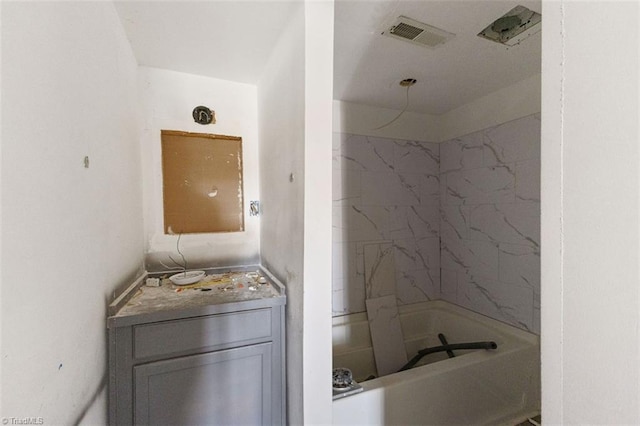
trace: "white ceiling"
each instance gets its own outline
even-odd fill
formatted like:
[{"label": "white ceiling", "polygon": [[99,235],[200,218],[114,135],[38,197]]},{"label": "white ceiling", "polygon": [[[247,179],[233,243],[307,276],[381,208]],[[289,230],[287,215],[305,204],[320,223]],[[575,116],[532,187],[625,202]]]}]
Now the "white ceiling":
[{"label": "white ceiling", "polygon": [[[335,30],[334,99],[402,110],[406,102],[406,90],[397,84],[404,78],[415,78],[419,82],[409,90],[409,111],[433,114],[441,114],[501,88],[508,86],[540,72],[541,34],[535,34],[517,46],[509,48],[476,36],[485,27],[519,4],[540,13],[540,1],[451,1],[353,1],[337,0],[335,6]],[[395,20],[400,14],[455,34],[452,40],[434,49],[430,49],[381,35],[385,21]]]},{"label": "white ceiling", "polygon": [[114,1],[118,13],[139,65],[167,69],[244,83],[256,84],[278,38],[300,1],[188,1],[184,0],[164,1]]},{"label": "white ceiling", "polygon": [[[509,48],[476,36],[485,27],[518,4],[540,12],[540,1],[456,0],[433,1],[429,0],[335,0],[334,99],[394,109],[403,109],[407,92],[397,84],[403,78],[416,78],[419,82],[410,89],[410,111],[433,114],[440,114],[540,72],[541,38],[539,32],[517,46]],[[256,84],[278,37],[301,1],[179,1],[115,1],[116,7],[139,64],[251,84]],[[435,49],[429,49],[380,35],[387,21],[395,19],[400,14],[456,34],[453,40]]]}]

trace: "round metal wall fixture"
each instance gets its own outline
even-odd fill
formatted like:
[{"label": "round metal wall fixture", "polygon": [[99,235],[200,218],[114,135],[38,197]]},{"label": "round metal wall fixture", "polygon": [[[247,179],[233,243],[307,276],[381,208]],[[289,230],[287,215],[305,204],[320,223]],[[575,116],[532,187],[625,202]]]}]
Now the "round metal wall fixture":
[{"label": "round metal wall fixture", "polygon": [[214,120],[214,112],[208,108],[204,106],[198,106],[194,108],[192,115],[194,120],[199,124],[204,125],[211,124]]}]

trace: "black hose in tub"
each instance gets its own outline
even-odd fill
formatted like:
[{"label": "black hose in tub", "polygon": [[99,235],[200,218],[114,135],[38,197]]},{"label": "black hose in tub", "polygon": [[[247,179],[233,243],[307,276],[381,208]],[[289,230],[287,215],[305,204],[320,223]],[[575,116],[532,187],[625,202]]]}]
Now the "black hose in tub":
[{"label": "black hose in tub", "polygon": [[[441,333],[437,335],[439,339],[442,344],[443,345],[447,345],[449,344],[445,336]],[[452,350],[447,350],[447,354],[449,358],[451,358],[455,357],[455,355]]]},{"label": "black hose in tub", "polygon": [[492,341],[486,341],[482,342],[477,342],[454,344],[448,344],[440,346],[427,348],[418,351],[418,354],[415,356],[397,372],[408,370],[413,367],[425,356],[433,353],[442,352],[449,352],[455,350],[466,350],[479,349],[492,350],[497,349],[497,344]]}]

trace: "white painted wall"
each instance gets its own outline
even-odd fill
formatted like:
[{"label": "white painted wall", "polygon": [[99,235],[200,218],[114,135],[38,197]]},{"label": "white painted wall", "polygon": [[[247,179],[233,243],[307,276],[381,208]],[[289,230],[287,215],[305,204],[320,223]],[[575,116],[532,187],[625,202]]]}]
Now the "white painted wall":
[{"label": "white painted wall", "polygon": [[439,123],[439,116],[410,112],[406,112],[392,124],[381,129],[375,130],[397,117],[400,111],[392,109],[387,109],[343,101],[333,101],[333,131],[337,133],[345,133],[394,139],[399,139],[429,142],[440,142]]},{"label": "white painted wall", "polygon": [[519,82],[494,92],[440,115],[434,115],[406,112],[395,122],[389,126],[378,130],[374,129],[392,120],[400,111],[375,107],[342,101],[333,101],[333,132],[398,139],[434,142],[442,142],[533,114],[540,112],[541,98],[541,75],[538,74]]},{"label": "white painted wall", "polygon": [[512,85],[489,94],[450,111],[438,117],[439,142],[445,141],[533,114],[540,112],[541,98],[541,75],[538,74]]},{"label": "white painted wall", "polygon": [[320,2],[313,0],[306,0],[305,5],[305,145],[304,160],[305,170],[304,193],[304,311],[303,372],[304,422],[309,425],[326,425],[332,422],[332,393],[331,382],[332,378],[331,291],[331,232],[332,126],[334,0]]},{"label": "white painted wall", "polygon": [[[160,130],[175,130],[236,136],[242,137],[243,153],[243,181],[245,224],[245,232],[196,234],[186,234],[181,236],[180,247],[187,260],[189,267],[224,266],[259,262],[260,218],[249,216],[249,200],[258,200],[258,150],[257,91],[256,86],[154,68],[140,67],[139,71],[142,160],[147,266],[148,270],[160,270],[175,266],[168,256],[180,260],[176,249],[177,235],[164,235]],[[204,105],[216,111],[216,124],[203,126],[195,123],[192,117],[192,109],[199,105]]]},{"label": "white painted wall", "polygon": [[[136,64],[112,3],[58,2],[54,3],[2,2],[2,9],[2,246],[2,373],[2,417],[41,416],[46,424],[104,423],[106,418],[106,306],[117,288],[128,283],[143,269],[142,201],[136,94]],[[83,167],[84,156],[89,156],[90,168]]]},{"label": "white painted wall", "polygon": [[[2,239],[0,234],[0,310],[2,305],[2,258]],[[0,311],[0,353],[3,353],[2,338],[3,316],[1,310]],[[0,231],[1,233],[1,228],[3,212],[2,207],[2,185],[0,185]],[[0,34],[0,83],[2,80],[2,64],[1,31]],[[3,176],[2,149],[2,145],[0,142],[0,176]],[[0,414],[3,413],[2,408],[3,394],[1,385],[0,387]],[[2,124],[2,102],[0,102],[0,129],[3,129]],[[0,26],[2,22],[2,5],[0,2]],[[2,363],[0,360],[0,381],[2,378]],[[0,86],[0,100],[2,89],[0,84]],[[0,141],[2,138],[0,134]]]},{"label": "white painted wall", "polygon": [[263,264],[284,282],[287,290],[286,322],[287,326],[287,399],[288,423],[293,424],[303,424],[303,368],[304,298],[303,275],[304,225],[304,185],[305,103],[305,40],[301,35],[305,33],[304,8],[301,3],[300,7],[292,16],[289,26],[285,29],[273,51],[258,86],[258,106],[260,149],[260,197],[262,210],[261,221],[260,251]]},{"label": "white painted wall", "polygon": [[[96,399],[88,413],[104,412],[105,338],[104,331],[105,305],[117,286],[128,282],[141,268],[143,248],[140,160],[137,138],[134,61],[112,6],[107,3],[75,3],[53,4],[2,3],[2,139],[2,359],[2,416],[43,415],[48,423],[75,423]],[[640,422],[639,370],[638,217],[638,33],[635,25],[640,17],[637,2],[562,3],[548,2],[544,4],[543,68],[542,275],[543,404],[545,423],[583,423],[634,424]],[[284,147],[300,144],[305,131],[301,90],[302,44],[291,32],[284,39],[263,82],[274,80],[274,87],[262,86],[261,114],[272,114],[260,135],[285,135],[271,141],[272,155],[285,170],[272,170],[264,184],[287,182],[289,170],[300,172]],[[299,311],[288,318],[292,329],[290,354],[303,347]],[[297,190],[282,194],[294,202],[280,205],[277,192],[266,198],[275,208],[302,206],[300,179]],[[625,28],[626,37],[612,39],[617,32],[584,32],[585,21],[601,25],[604,18],[606,25]],[[262,244],[274,264],[284,265],[277,241]],[[282,213],[272,215],[269,224],[292,234],[300,222],[279,222]],[[322,335],[303,344],[306,351],[318,344],[322,355],[326,337]],[[309,402],[309,412],[319,413],[326,406],[323,396],[317,403]],[[297,290],[299,310],[303,295],[298,275],[298,288],[292,287],[291,303]],[[318,327],[304,325],[309,338],[323,327],[321,318]],[[300,382],[288,390],[302,401]],[[90,155],[90,169],[82,168],[83,156]],[[302,361],[292,363],[301,378]],[[276,77],[274,69],[287,70],[286,76]],[[269,111],[269,107],[283,105],[285,111]],[[37,119],[25,113],[35,106]],[[317,311],[326,305],[321,293]],[[328,298],[325,317],[329,318]]]},{"label": "white painted wall", "polygon": [[554,419],[557,424],[562,421],[563,402],[562,391],[563,384],[562,369],[563,336],[562,265],[562,139],[563,114],[562,59],[564,44],[558,42],[558,35],[562,34],[562,8],[560,3],[554,4],[548,2],[543,4],[542,60],[541,151],[541,300],[541,367],[542,409],[546,419]]},{"label": "white painted wall", "polygon": [[[543,418],[546,424],[640,424],[640,368],[639,217],[640,133],[638,127],[640,92],[640,35],[637,24],[640,20],[640,2],[549,2],[543,3],[542,214],[542,375]],[[601,28],[620,28],[620,32],[584,31],[593,26]]]},{"label": "white painted wall", "polygon": [[331,275],[331,185],[331,142],[333,30],[333,1],[313,2],[301,3],[275,48],[258,86],[258,98],[260,141],[260,195],[262,203],[261,254],[263,264],[284,282],[287,288],[287,365],[288,419],[289,424],[329,424],[331,420]]}]

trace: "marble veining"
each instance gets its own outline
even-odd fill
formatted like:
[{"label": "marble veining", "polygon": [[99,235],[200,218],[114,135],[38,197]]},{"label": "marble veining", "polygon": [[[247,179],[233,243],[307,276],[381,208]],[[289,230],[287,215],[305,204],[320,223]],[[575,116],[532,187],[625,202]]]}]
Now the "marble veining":
[{"label": "marble veining", "polygon": [[540,202],[540,175],[541,165],[539,157],[533,159],[521,161],[516,163],[516,201],[529,201]]},{"label": "marble veining", "polygon": [[407,362],[407,357],[395,295],[375,298],[366,300],[367,313],[370,329],[377,371],[379,376],[395,373]]},{"label": "marble veining", "polygon": [[421,183],[421,175],[413,173],[373,172],[362,172],[362,204],[367,205],[384,205],[388,206],[397,205],[419,205],[421,201],[420,185]]},{"label": "marble veining", "polygon": [[364,253],[365,279],[365,292],[367,299],[385,296],[394,295],[396,288],[395,276],[396,272],[394,256],[394,248],[392,243],[384,243],[382,244],[367,244],[363,245]]},{"label": "marble veining", "polygon": [[430,205],[408,206],[400,206],[396,207],[391,211],[390,218],[390,226],[387,234],[387,238],[398,239],[432,237],[437,237],[439,234],[440,223],[439,218],[439,207],[435,204]]},{"label": "marble veining", "polygon": [[481,241],[451,239],[447,240],[441,239],[441,257],[442,267],[446,269],[457,270],[491,279],[497,279],[499,274],[498,264],[499,260],[499,254],[498,245],[494,243]]},{"label": "marble veining", "polygon": [[524,329],[539,333],[540,263],[540,120],[538,115],[532,115],[442,143],[441,148],[441,190],[446,194],[440,198],[441,274],[441,298]]},{"label": "marble veining", "polygon": [[501,282],[514,283],[527,286],[533,289],[534,293],[539,296],[540,292],[539,280],[540,270],[540,251],[536,248],[526,245],[520,245],[504,243],[499,243],[499,278]]},{"label": "marble veining", "polygon": [[522,160],[526,160],[534,158],[540,158],[540,138],[541,124],[539,116],[537,114],[515,120],[484,130],[484,165],[510,164]]},{"label": "marble veining", "polygon": [[434,269],[423,269],[414,271],[398,272],[396,278],[396,296],[398,305],[416,303],[422,301],[434,300],[439,298],[440,288],[440,276]]},{"label": "marble veining", "polygon": [[439,152],[438,147],[431,144],[427,144],[413,141],[394,141],[394,160],[397,171],[412,172],[431,174],[437,175],[439,172]]},{"label": "marble veining", "polygon": [[383,139],[370,137],[359,135],[345,135],[341,140],[337,155],[337,160],[343,169],[359,171],[388,171],[394,169],[393,161],[394,157],[394,146]]},{"label": "marble veining", "polygon": [[361,190],[361,174],[355,171],[338,169],[333,172],[334,178],[332,182],[333,206],[340,205],[355,205],[360,204]]},{"label": "marble veining", "polygon": [[441,185],[440,176],[437,174],[421,174],[420,191],[420,196],[421,204],[429,203],[436,199],[439,199],[440,195],[440,189]]},{"label": "marble veining", "polygon": [[484,167],[476,169],[451,172],[446,175],[447,189],[447,193],[446,204],[467,204],[472,205],[494,203],[506,203],[515,201],[515,172],[508,167],[503,165],[499,166]]},{"label": "marble veining", "polygon": [[441,275],[440,279],[441,283],[441,298],[446,301],[453,303],[457,303],[457,273],[455,270],[451,270],[442,268],[441,271]]},{"label": "marble veining", "polygon": [[508,204],[490,204],[471,207],[469,214],[469,222],[467,238],[477,240],[486,240],[494,242],[503,242],[515,244],[529,245],[533,247],[539,247],[540,232],[539,227],[540,208],[538,202],[531,201]]},{"label": "marble veining", "polygon": [[[440,144],[381,138],[358,135],[333,133],[333,243],[355,244],[355,250],[344,251],[334,245],[333,290],[333,314],[338,315],[364,311],[364,298],[394,294],[400,304],[439,298],[440,284],[439,253],[440,211]],[[343,259],[336,259],[338,251]]]},{"label": "marble veining", "polygon": [[437,144],[335,133],[333,141],[333,222],[334,260],[333,281],[333,315],[361,312],[366,308],[365,299],[381,295],[394,295],[398,305],[441,298],[524,329],[540,333],[540,115],[536,114]]},{"label": "marble veining", "polygon": [[469,207],[464,205],[447,205],[445,204],[441,206],[440,213],[441,222],[440,227],[440,234],[442,238],[454,238],[463,239],[467,237],[467,232],[469,220]]},{"label": "marble veining", "polygon": [[441,144],[440,151],[440,174],[454,171],[458,171],[468,169],[475,169],[484,165],[483,158],[483,136],[481,132],[478,132],[451,140],[446,143]]},{"label": "marble veining", "polygon": [[462,306],[530,331],[533,327],[533,292],[529,287],[509,284],[470,275],[464,274],[458,278],[458,285],[456,303]]}]

